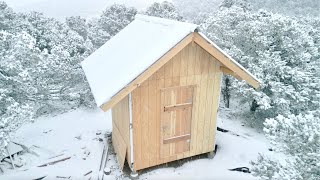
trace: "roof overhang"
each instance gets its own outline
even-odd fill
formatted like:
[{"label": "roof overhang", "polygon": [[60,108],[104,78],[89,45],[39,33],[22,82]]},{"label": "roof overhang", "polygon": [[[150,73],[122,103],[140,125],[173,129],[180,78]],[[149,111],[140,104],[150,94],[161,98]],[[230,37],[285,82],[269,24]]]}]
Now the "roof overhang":
[{"label": "roof overhang", "polygon": [[194,33],[194,41],[200,46],[224,65],[221,69],[224,74],[232,75],[238,79],[245,80],[248,84],[257,89],[261,83],[261,81],[253,75],[241,65],[221,49],[213,42],[207,38],[204,34],[200,33]]}]

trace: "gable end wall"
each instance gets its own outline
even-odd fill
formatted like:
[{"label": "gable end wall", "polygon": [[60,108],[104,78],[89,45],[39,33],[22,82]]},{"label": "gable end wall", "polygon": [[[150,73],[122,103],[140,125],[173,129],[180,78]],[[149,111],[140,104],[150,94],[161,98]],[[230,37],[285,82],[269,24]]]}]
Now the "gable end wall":
[{"label": "gable end wall", "polygon": [[[214,144],[218,103],[219,98],[221,77],[220,64],[216,59],[195,43],[190,43],[155,73],[132,92],[132,109],[133,131],[134,161],[134,169],[137,170],[180,159],[208,152],[214,150]],[[191,130],[191,138],[190,151],[179,154],[166,158],[160,158],[160,100],[160,89],[169,87],[180,86],[186,86],[189,85],[195,85],[195,89],[193,103]]]}]

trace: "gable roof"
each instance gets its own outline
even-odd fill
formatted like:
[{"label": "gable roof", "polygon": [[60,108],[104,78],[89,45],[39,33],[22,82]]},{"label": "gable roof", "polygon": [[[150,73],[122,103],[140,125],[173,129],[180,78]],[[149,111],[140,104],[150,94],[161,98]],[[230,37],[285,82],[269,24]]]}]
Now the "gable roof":
[{"label": "gable roof", "polygon": [[260,81],[256,78],[201,33],[196,33],[197,25],[193,24],[142,15],[136,15],[135,20],[82,62],[82,67],[85,73],[96,102],[105,112],[126,96],[167,62],[187,45],[193,41],[210,53],[226,67],[253,86],[258,87]]},{"label": "gable roof", "polygon": [[117,34],[82,62],[82,67],[85,73],[96,102],[99,107],[114,95],[162,56],[185,37],[196,29],[197,25],[179,22],[141,15],[137,15],[134,21]]}]

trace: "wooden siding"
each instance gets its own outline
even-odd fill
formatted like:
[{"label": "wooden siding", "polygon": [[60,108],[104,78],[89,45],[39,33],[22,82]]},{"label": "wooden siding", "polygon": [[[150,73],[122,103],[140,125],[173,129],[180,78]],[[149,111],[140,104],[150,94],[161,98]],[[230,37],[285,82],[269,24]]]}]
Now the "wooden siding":
[{"label": "wooden siding", "polygon": [[131,163],[130,160],[130,134],[129,127],[130,123],[129,104],[129,96],[126,96],[126,97],[116,104],[112,109],[112,141],[115,151],[117,154],[118,163],[122,169],[126,158],[129,164]]},{"label": "wooden siding", "polygon": [[[137,170],[180,159],[207,152],[214,150],[214,143],[216,128],[216,119],[220,87],[220,80],[221,76],[220,63],[196,43],[190,43],[181,51],[163,66],[153,74],[137,88],[132,91],[132,109],[133,131],[134,159],[134,169]],[[185,152],[168,157],[160,158],[160,147],[161,107],[161,89],[170,87],[183,86],[190,86],[194,86],[191,128],[191,134],[190,151]]]},{"label": "wooden siding", "polygon": [[191,126],[192,114],[192,106],[194,86],[177,86],[161,89],[161,115],[160,142],[160,150],[161,148],[160,157],[162,158],[180,154],[187,151],[190,151]]}]

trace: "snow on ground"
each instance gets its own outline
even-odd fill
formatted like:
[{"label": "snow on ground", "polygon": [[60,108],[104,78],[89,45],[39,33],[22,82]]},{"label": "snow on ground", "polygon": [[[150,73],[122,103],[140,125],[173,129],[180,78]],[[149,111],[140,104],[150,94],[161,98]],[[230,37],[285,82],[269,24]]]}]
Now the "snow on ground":
[{"label": "snow on ground", "polygon": [[[35,123],[27,124],[20,128],[12,138],[15,142],[22,144],[28,147],[33,153],[26,153],[21,156],[21,160],[23,164],[26,164],[16,171],[10,170],[2,177],[0,175],[0,179],[32,179],[47,176],[48,179],[52,179],[58,176],[62,176],[66,177],[71,176],[76,179],[83,176],[85,173],[99,169],[101,155],[103,148],[103,142],[98,140],[104,139],[104,133],[107,131],[111,131],[111,120],[108,115],[103,113],[99,110],[86,110],[78,109],[64,114],[53,117],[44,117],[37,119]],[[71,157],[71,159],[65,161],[51,166],[43,167],[35,167],[45,163],[64,158],[65,157]],[[51,157],[62,155],[55,158]]]},{"label": "snow on ground", "polygon": [[158,169],[140,176],[142,179],[162,179],[166,178],[173,179],[217,179],[221,180],[226,179],[244,179],[242,180],[259,179],[252,176],[251,174],[231,171],[228,170],[239,167],[250,167],[250,161],[256,160],[259,153],[268,153],[268,144],[263,134],[257,133],[253,128],[244,127],[244,124],[233,115],[232,115],[230,110],[226,109],[220,109],[218,120],[218,127],[228,130],[231,130],[227,133],[217,131],[216,142],[218,148],[216,156],[212,159],[206,159],[206,158],[188,161],[188,162],[177,168],[168,168]]},{"label": "snow on ground", "polygon": [[[25,125],[16,132],[12,137],[16,143],[20,143],[26,146],[30,149],[30,153],[24,153],[15,159],[25,165],[16,170],[6,169],[4,175],[0,175],[0,179],[32,179],[47,176],[43,179],[55,179],[59,176],[66,177],[70,177],[70,179],[97,179],[104,142],[100,141],[105,137],[104,133],[112,131],[110,114],[101,112],[100,110],[92,110],[78,109],[73,111],[53,117],[43,117],[38,119],[33,123]],[[246,166],[250,168],[250,161],[257,159],[258,153],[273,153],[268,151],[268,145],[264,136],[253,129],[248,127],[227,109],[222,108],[219,112],[218,123],[218,127],[229,130],[229,132],[217,132],[216,141],[218,145],[217,155],[212,159],[208,159],[204,157],[188,159],[177,165],[165,165],[144,171],[140,175],[140,179],[235,179],[257,179],[250,174],[234,171],[229,171],[229,169]],[[122,173],[118,168],[112,148],[109,149],[111,153],[108,158],[107,167],[111,169],[111,174],[104,179],[128,179],[128,171]],[[66,157],[72,157],[68,160],[44,167],[36,167],[44,163],[60,159]],[[92,170],[93,172],[84,177],[83,175]],[[5,167],[10,168],[9,163]],[[54,157],[58,155],[62,156]]]}]

